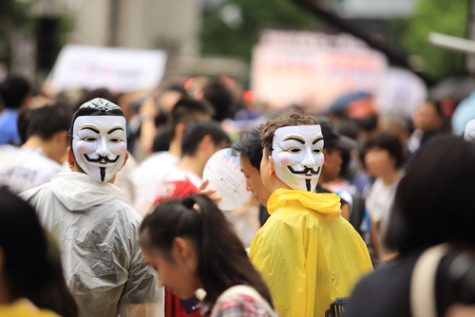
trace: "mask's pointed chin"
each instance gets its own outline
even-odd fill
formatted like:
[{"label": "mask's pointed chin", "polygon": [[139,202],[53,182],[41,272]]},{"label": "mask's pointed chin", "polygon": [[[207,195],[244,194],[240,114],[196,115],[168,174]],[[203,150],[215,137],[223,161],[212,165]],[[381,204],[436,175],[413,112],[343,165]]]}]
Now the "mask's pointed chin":
[{"label": "mask's pointed chin", "polygon": [[99,167],[95,165],[90,164],[92,165],[86,164],[81,167],[87,175],[88,175],[93,179],[98,182],[101,183],[109,182],[118,172],[119,171],[119,167],[123,165],[123,163],[124,159],[120,159],[114,166],[106,167]]}]

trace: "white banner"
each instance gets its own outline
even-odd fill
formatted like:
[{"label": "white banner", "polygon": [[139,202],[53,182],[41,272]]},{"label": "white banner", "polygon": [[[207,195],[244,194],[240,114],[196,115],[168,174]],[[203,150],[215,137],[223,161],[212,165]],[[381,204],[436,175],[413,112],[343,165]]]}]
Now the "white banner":
[{"label": "white banner", "polygon": [[62,91],[69,89],[80,88],[89,89],[106,88],[114,92],[126,92],[143,89],[153,89],[159,84],[164,75],[167,57],[165,52],[160,50],[146,50],[115,48],[96,47],[75,45],[67,45],[61,51],[54,67],[52,77],[52,81],[55,89]]}]

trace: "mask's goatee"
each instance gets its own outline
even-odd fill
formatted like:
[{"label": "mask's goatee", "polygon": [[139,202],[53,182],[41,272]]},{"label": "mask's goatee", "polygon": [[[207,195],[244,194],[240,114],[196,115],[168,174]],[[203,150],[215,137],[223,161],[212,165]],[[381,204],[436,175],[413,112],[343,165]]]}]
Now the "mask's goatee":
[{"label": "mask's goatee", "polygon": [[106,168],[104,167],[100,167],[101,180],[103,183],[105,178]]}]

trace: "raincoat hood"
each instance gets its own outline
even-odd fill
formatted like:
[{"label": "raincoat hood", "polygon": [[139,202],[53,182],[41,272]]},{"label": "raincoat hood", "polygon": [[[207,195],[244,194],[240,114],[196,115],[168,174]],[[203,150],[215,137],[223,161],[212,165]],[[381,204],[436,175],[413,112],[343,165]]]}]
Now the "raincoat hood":
[{"label": "raincoat hood", "polygon": [[324,215],[331,220],[339,217],[341,213],[341,208],[340,197],[335,194],[322,194],[311,192],[290,190],[281,188],[272,193],[268,200],[267,206],[268,210],[271,215],[278,209],[287,205],[300,204],[317,213]]},{"label": "raincoat hood", "polygon": [[124,193],[116,186],[110,183],[100,183],[94,180],[86,174],[75,172],[66,172],[62,173],[59,173],[55,176],[50,184],[53,193],[69,210],[80,211],[85,210],[93,206],[105,203],[112,200],[118,199],[123,200]]},{"label": "raincoat hood", "polygon": [[267,283],[272,294],[274,305],[281,317],[323,317],[334,301],[340,298],[349,296],[355,283],[372,268],[371,262],[365,243],[350,223],[340,216],[340,198],[334,194],[322,194],[284,189],[279,189],[270,196],[267,206],[271,216],[259,230],[251,244],[249,254],[252,263],[261,273]]}]

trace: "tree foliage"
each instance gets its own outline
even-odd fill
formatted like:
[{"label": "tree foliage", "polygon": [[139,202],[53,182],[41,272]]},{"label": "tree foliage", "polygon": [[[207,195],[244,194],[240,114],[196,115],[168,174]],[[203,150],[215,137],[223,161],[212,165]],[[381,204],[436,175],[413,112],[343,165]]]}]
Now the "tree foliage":
[{"label": "tree foliage", "polygon": [[[315,29],[320,25],[315,17],[304,11],[295,5],[289,0],[229,0],[221,6],[211,11],[205,13],[203,27],[201,35],[203,55],[228,55],[240,57],[249,61],[251,56],[252,47],[257,41],[260,30],[270,27],[284,29]],[[240,27],[233,29],[227,26],[221,18],[220,13],[221,8],[230,3],[238,5],[242,11],[242,23]]]},{"label": "tree foliage", "polygon": [[429,42],[428,37],[430,32],[435,32],[465,38],[468,18],[469,0],[418,0],[416,14],[410,18],[404,21],[400,21],[402,28],[401,44],[408,50],[410,54],[421,56],[424,62],[424,72],[433,78],[438,80],[448,77],[465,73],[464,54],[445,50],[434,46]]}]

